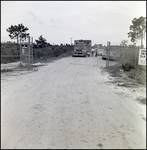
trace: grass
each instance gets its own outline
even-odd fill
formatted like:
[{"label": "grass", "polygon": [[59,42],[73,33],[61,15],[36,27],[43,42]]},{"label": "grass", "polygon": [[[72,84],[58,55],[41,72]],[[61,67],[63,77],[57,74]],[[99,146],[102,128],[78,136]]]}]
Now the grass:
[{"label": "grass", "polygon": [[[33,63],[40,63],[41,61],[42,65],[34,66],[33,65],[33,70],[37,71],[38,69],[38,67],[40,67],[44,65],[46,64],[44,63],[51,63],[55,61],[56,60],[66,57],[71,56],[71,52],[68,52],[64,53],[60,55],[57,57],[49,57],[45,59],[43,59],[35,58],[33,61]],[[11,67],[6,67],[2,69],[1,67],[1,73],[11,72],[18,71],[28,70],[28,68],[23,66],[21,66],[21,67],[17,65],[18,66],[14,66],[10,68]]]},{"label": "grass", "polygon": [[141,104],[145,104],[146,106],[146,98],[137,98],[137,102],[138,100]]},{"label": "grass", "polygon": [[115,78],[116,82],[118,81],[118,83],[120,78],[125,84],[123,85],[126,87],[133,87],[140,84],[141,85],[146,85],[146,70],[140,69],[139,67],[137,68],[132,69],[129,71],[124,71],[122,66],[117,64],[118,65],[113,65],[108,67],[110,68],[102,68],[102,70],[109,72],[111,76]]}]

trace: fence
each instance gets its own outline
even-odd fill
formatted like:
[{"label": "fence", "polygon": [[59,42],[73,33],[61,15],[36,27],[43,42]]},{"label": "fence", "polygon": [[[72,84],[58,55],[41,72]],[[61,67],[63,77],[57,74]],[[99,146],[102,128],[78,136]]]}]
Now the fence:
[{"label": "fence", "polygon": [[20,55],[19,44],[15,43],[8,42],[6,43],[1,43],[1,63],[6,63],[19,61],[20,59]]},{"label": "fence", "polygon": [[113,54],[114,55],[114,59],[118,61],[118,63],[123,64],[121,65],[129,64],[133,66],[137,66],[138,62],[138,54],[139,48],[131,48],[127,47],[115,46],[110,46],[110,50]]},{"label": "fence", "polygon": [[20,46],[20,66],[23,66],[28,68],[29,69],[32,67],[33,63],[33,44],[29,42],[27,43],[21,43]]},{"label": "fence", "polygon": [[1,63],[7,63],[11,62],[10,63],[18,61],[20,61],[20,66],[28,67],[28,69],[30,69],[33,63],[33,40],[32,38],[32,43],[30,43],[30,37],[28,37],[28,42],[18,44],[9,42],[5,43],[1,43]]}]

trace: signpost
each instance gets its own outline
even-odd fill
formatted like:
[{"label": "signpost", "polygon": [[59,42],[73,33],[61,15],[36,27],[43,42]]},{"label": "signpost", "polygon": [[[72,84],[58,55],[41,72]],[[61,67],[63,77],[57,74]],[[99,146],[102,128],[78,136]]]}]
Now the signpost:
[{"label": "signpost", "polygon": [[138,65],[146,65],[146,49],[139,49],[139,56],[138,61]]},{"label": "signpost", "polygon": [[32,69],[31,68],[31,64],[33,64],[33,36],[32,39],[32,44],[30,41],[30,36],[28,36],[28,42],[21,43],[21,44],[20,48],[21,46],[20,54],[20,65],[25,66],[23,67],[28,67],[28,70]]},{"label": "signpost", "polygon": [[109,62],[110,52],[110,43],[111,42],[107,41],[107,47],[106,60],[106,68],[110,67],[109,66]]}]

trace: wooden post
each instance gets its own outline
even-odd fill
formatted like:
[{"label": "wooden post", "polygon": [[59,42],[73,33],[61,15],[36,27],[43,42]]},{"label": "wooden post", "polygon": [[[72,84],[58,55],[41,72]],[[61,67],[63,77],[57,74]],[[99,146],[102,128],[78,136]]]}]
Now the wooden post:
[{"label": "wooden post", "polygon": [[135,64],[134,66],[136,69],[137,65],[137,53],[138,49],[139,48],[135,49]]},{"label": "wooden post", "polygon": [[28,38],[28,70],[30,70],[30,35]]},{"label": "wooden post", "polygon": [[108,42],[108,66],[109,68],[109,64],[110,52],[110,42]]},{"label": "wooden post", "polygon": [[107,48],[105,54],[106,52],[105,56],[106,54],[106,69],[107,67],[107,59],[108,51],[107,53],[108,49],[108,41],[107,44]]},{"label": "wooden post", "polygon": [[110,42],[107,41],[107,47],[106,60],[106,68],[110,67],[109,66],[109,62],[110,52]]},{"label": "wooden post", "polygon": [[21,68],[21,64],[22,58],[21,60],[22,56],[21,58],[22,54],[22,49],[21,40],[20,43],[20,66]]},{"label": "wooden post", "polygon": [[32,67],[33,65],[33,36],[32,38]]}]

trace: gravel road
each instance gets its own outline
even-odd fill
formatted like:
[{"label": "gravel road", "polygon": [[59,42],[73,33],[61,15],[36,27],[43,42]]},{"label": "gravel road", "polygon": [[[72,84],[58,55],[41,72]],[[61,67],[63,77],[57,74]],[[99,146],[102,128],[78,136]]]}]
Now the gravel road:
[{"label": "gravel road", "polygon": [[1,73],[1,148],[4,149],[61,149],[106,149],[135,149],[146,148],[146,120],[142,119],[146,111],[146,105],[143,105],[135,101],[135,94],[126,88],[124,87],[118,87],[107,81],[114,80],[107,72],[102,72],[100,67],[105,65],[105,61],[98,57],[89,57],[85,58],[79,57],[66,57],[47,64],[38,68],[33,71],[20,71],[5,73]]}]

